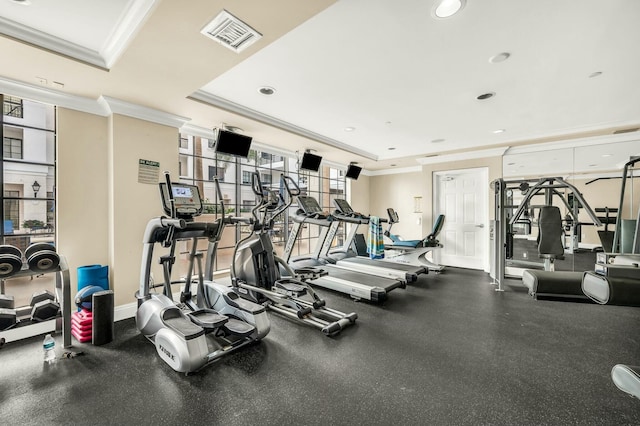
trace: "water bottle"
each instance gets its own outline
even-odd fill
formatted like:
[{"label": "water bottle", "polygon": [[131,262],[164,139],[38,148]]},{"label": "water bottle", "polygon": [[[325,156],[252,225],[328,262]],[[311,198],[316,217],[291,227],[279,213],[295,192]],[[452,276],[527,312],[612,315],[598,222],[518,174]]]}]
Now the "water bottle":
[{"label": "water bottle", "polygon": [[51,335],[52,334],[47,334],[43,342],[44,362],[48,364],[52,364],[56,362],[57,359],[55,349],[55,341]]}]

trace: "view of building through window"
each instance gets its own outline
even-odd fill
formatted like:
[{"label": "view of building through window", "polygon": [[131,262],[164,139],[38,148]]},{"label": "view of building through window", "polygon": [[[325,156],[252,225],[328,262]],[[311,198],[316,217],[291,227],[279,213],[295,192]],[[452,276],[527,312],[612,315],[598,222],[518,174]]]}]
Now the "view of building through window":
[{"label": "view of building through window", "polygon": [[[251,174],[258,171],[263,187],[279,190],[281,173],[290,176],[300,187],[303,194],[316,197],[325,211],[334,211],[333,198],[346,198],[346,185],[344,171],[325,165],[317,172],[299,171],[298,160],[294,155],[288,156],[261,150],[252,149],[246,159],[215,153],[213,140],[196,136],[181,134],[179,140],[179,166],[181,182],[197,185],[203,198],[205,214],[197,220],[216,220],[219,207],[212,178],[217,177],[220,184],[226,214],[237,216],[249,216],[256,203],[256,198],[251,188]],[[239,225],[225,229],[222,240],[218,247],[216,270],[227,270],[231,263],[234,247],[237,241],[246,236],[249,231],[247,227]],[[275,220],[274,229],[270,232],[277,255],[282,255],[292,224],[288,216],[298,209],[295,201],[290,209]],[[294,256],[312,252],[317,242],[321,230],[315,225],[309,225],[304,227],[299,240],[294,249]],[[336,239],[336,244],[341,244],[343,233],[341,228]],[[206,250],[206,241],[199,249]],[[189,248],[184,247],[184,253]]]},{"label": "view of building through window", "polygon": [[[44,104],[12,96],[0,94],[3,110],[0,129],[2,133],[3,146],[1,166],[2,170],[2,200],[0,210],[3,220],[3,225],[0,229],[0,236],[2,244],[15,246],[23,252],[29,245],[35,243],[55,244],[55,121],[56,111],[54,106]],[[16,305],[27,305],[32,293],[41,289],[53,290],[54,274],[46,274],[41,276],[33,277],[10,278],[3,284],[2,293],[13,296]]]}]

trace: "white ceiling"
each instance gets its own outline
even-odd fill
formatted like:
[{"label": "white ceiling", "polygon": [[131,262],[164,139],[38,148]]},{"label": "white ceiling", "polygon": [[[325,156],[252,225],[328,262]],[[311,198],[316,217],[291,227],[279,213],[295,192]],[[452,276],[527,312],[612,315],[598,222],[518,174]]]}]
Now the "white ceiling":
[{"label": "white ceiling", "polygon": [[[636,45],[640,38],[640,0],[527,1],[511,0],[469,0],[461,13],[443,21],[430,17],[435,0],[321,0],[306,3],[293,0],[231,2],[227,1],[129,0],[92,1],[72,0],[27,0],[28,6],[9,0],[0,0],[0,33],[9,37],[1,38],[0,76],[34,85],[38,77],[64,83],[65,93],[93,98],[108,96],[188,117],[193,125],[209,128],[225,123],[238,126],[262,142],[292,151],[310,149],[335,162],[359,161],[369,170],[415,166],[419,157],[581,135],[610,133],[614,129],[640,126],[640,54]],[[262,39],[241,54],[235,54],[200,34],[200,30],[224,8],[264,34]],[[489,63],[489,58],[504,51],[512,55],[505,62]],[[257,92],[261,86],[275,87],[275,94],[268,97]],[[494,91],[495,97],[480,102],[476,96]],[[640,141],[629,149],[640,155]],[[66,56],[46,52],[33,46],[37,45]]]}]

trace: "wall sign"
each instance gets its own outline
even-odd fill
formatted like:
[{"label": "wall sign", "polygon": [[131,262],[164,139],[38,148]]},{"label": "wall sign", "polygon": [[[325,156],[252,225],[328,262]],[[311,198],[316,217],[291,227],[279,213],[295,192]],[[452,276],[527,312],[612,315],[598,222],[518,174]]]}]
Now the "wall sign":
[{"label": "wall sign", "polygon": [[159,162],[141,159],[139,159],[138,180],[139,183],[148,184],[158,184],[159,180],[160,164]]}]

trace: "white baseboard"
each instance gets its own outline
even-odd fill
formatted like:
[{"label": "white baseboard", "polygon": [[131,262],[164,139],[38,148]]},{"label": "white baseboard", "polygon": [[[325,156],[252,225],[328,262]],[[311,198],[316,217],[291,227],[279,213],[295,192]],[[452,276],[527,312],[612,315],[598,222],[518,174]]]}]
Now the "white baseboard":
[{"label": "white baseboard", "polygon": [[137,302],[133,302],[125,305],[116,306],[114,310],[114,321],[120,321],[131,318],[135,317],[137,309]]}]

